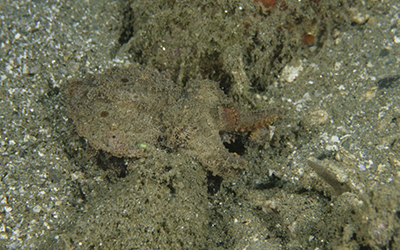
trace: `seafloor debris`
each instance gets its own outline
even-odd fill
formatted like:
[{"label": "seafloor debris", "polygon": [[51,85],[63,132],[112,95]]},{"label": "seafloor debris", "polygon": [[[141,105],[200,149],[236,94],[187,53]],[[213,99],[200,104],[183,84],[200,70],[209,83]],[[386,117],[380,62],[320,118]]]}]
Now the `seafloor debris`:
[{"label": "seafloor debris", "polygon": [[250,132],[273,123],[278,119],[277,113],[272,111],[242,112],[218,87],[216,82],[205,80],[190,80],[184,88],[177,85],[165,74],[152,69],[132,66],[125,68],[112,68],[101,74],[95,76],[89,75],[83,80],[74,80],[69,83],[66,90],[69,116],[73,119],[79,134],[87,139],[90,145],[96,149],[105,151],[115,156],[139,158],[151,155],[152,151],[159,149],[167,149],[172,152],[182,150],[197,157],[207,168],[215,174],[226,175],[245,168],[245,164],[239,156],[228,152],[223,143],[220,134],[225,133],[237,133]]}]

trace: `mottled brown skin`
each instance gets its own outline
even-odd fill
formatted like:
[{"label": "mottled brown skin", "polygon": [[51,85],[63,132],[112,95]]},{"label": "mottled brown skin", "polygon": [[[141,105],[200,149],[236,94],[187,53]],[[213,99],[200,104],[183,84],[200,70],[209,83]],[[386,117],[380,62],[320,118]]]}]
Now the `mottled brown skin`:
[{"label": "mottled brown skin", "polygon": [[68,114],[74,121],[78,134],[85,137],[91,146],[98,150],[102,150],[118,157],[140,158],[149,156],[153,150],[167,148],[175,152],[182,151],[198,159],[209,170],[216,174],[226,176],[246,168],[245,163],[239,156],[231,153],[224,147],[220,134],[224,132],[238,132],[253,131],[273,123],[278,119],[277,113],[265,111],[250,113],[240,112],[230,99],[218,88],[217,83],[207,80],[190,80],[185,88],[178,87],[170,80],[168,76],[157,71],[134,66],[124,68],[112,68],[101,74],[94,76],[89,74],[84,80],[74,80],[69,83],[66,89]]}]

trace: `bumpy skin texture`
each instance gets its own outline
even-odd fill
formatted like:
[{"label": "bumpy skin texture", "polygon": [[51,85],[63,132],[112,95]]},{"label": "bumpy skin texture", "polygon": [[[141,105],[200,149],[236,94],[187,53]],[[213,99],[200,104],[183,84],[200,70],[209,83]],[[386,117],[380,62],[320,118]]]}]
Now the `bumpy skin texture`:
[{"label": "bumpy skin texture", "polygon": [[217,83],[207,80],[190,80],[185,88],[177,86],[170,80],[168,76],[157,71],[134,66],[124,68],[112,68],[101,74],[94,76],[89,74],[85,79],[70,81],[66,89],[68,114],[74,121],[78,134],[85,137],[91,146],[98,150],[102,150],[118,157],[140,158],[150,156],[152,151],[159,149],[168,149],[173,152],[182,151],[195,157],[209,170],[216,174],[225,176],[245,168],[245,163],[240,157],[228,152],[221,139],[220,132],[235,132],[252,131],[270,124],[278,118],[276,114],[265,111],[254,113],[240,113],[238,109],[228,97],[218,88]]}]

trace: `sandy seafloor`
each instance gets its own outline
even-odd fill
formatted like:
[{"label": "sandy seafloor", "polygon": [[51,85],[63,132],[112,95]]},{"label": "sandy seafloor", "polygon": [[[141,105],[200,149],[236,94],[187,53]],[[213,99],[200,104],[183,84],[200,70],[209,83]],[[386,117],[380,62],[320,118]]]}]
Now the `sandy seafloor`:
[{"label": "sandy seafloor", "polygon": [[[389,0],[384,3],[386,10],[361,13],[361,17],[369,16],[368,23],[360,27],[351,25],[339,30],[335,38],[328,40],[318,54],[309,58],[298,58],[292,62],[291,72],[296,72],[294,81],[285,76],[278,77],[268,90],[290,114],[296,113],[292,120],[303,120],[312,132],[301,147],[294,149],[292,154],[265,169],[266,176],[274,175],[292,185],[317,190],[316,194],[329,197],[330,206],[349,203],[364,203],[366,212],[359,217],[365,221],[343,225],[346,236],[341,239],[324,239],[318,232],[314,233],[300,217],[284,210],[291,207],[289,198],[285,201],[264,194],[262,189],[242,191],[243,205],[233,209],[229,230],[224,232],[227,238],[238,240],[229,242],[230,249],[280,249],[306,247],[325,249],[356,249],[361,246],[365,249],[400,249],[398,180],[400,176],[400,5],[396,0]],[[103,249],[113,248],[108,239],[96,239],[92,231],[86,235],[73,227],[77,223],[84,226],[84,214],[100,206],[104,192],[120,189],[118,181],[106,179],[96,160],[87,159],[84,166],[81,159],[90,158],[84,148],[85,142],[74,133],[72,123],[67,117],[60,90],[69,78],[102,71],[108,67],[125,63],[124,56],[115,59],[120,18],[118,1],[29,1],[0,1],[0,123],[0,249],[72,249],[93,247]],[[336,197],[330,186],[323,182],[314,183],[319,178],[306,163],[307,157],[317,157],[337,160],[336,178],[350,185],[351,192]],[[273,232],[279,227],[289,235],[287,240],[279,241],[265,235],[268,230]],[[278,209],[281,223],[276,223],[274,228],[262,228]],[[118,206],[124,199],[112,199],[113,195],[106,195],[107,202]],[[365,242],[356,239],[356,232],[364,233]],[[305,244],[300,237],[305,235],[310,243]],[[365,231],[358,229],[360,225],[370,228]],[[104,216],[102,220],[112,220],[112,216]],[[284,121],[275,126],[286,127]],[[121,234],[130,232],[119,228]],[[219,204],[224,202],[223,198],[218,197]],[[118,238],[118,233],[113,232],[112,237]],[[108,233],[98,232],[106,238]],[[287,126],[296,124],[290,120]],[[261,180],[248,180],[255,183]],[[161,249],[169,248],[165,245]]]}]

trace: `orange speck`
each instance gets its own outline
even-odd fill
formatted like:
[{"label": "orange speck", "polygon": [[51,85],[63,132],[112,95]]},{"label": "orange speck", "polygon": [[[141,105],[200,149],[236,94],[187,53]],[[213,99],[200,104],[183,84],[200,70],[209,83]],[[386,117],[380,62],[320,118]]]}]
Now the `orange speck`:
[{"label": "orange speck", "polygon": [[107,117],[109,114],[109,112],[107,111],[103,111],[100,113],[100,117]]},{"label": "orange speck", "polygon": [[272,8],[270,7],[274,8],[276,5],[276,0],[258,0],[258,2],[262,3],[263,6],[267,8]]},{"label": "orange speck", "polygon": [[307,45],[311,45],[315,44],[315,36],[310,34],[304,33],[302,37],[302,43]]}]

